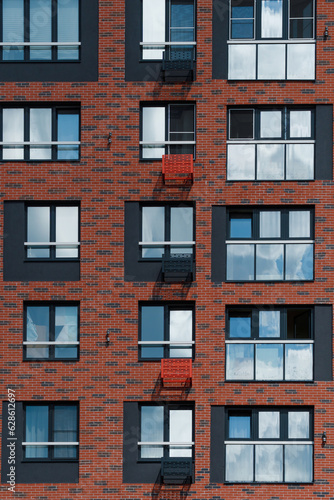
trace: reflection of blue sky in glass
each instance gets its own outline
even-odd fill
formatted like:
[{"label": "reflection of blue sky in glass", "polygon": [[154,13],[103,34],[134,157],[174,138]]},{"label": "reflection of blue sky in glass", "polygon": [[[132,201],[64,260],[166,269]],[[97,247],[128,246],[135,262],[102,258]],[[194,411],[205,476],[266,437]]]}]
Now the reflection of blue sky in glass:
[{"label": "reflection of blue sky in glass", "polygon": [[260,439],[276,439],[280,437],[280,413],[276,411],[259,411],[258,416],[258,424],[259,428],[258,433]]},{"label": "reflection of blue sky in glass", "polygon": [[257,344],[256,347],[256,380],[283,380],[283,344]]},{"label": "reflection of blue sky in glass", "polygon": [[313,454],[313,445],[285,445],[285,482],[294,482],[298,483],[307,482],[312,482],[313,473],[312,472],[313,466],[313,462],[312,458]]},{"label": "reflection of blue sky in glass", "polygon": [[235,218],[231,217],[230,222],[230,238],[251,238],[252,236],[252,219],[250,218]]},{"label": "reflection of blue sky in glass", "polygon": [[271,338],[280,337],[280,311],[259,311],[259,338]]},{"label": "reflection of blue sky in glass", "polygon": [[[44,405],[29,405],[25,407],[26,430],[26,434],[25,438],[26,442],[49,442],[48,427],[48,406]],[[48,446],[27,446],[25,449],[25,458],[48,458]]]},{"label": "reflection of blue sky in glass", "polygon": [[286,244],[286,280],[313,280],[313,244]]},{"label": "reflection of blue sky in glass", "polygon": [[226,445],[226,474],[225,479],[229,482],[250,482],[254,480],[253,475],[253,452],[254,448],[253,445],[239,445]]},{"label": "reflection of blue sky in glass", "polygon": [[298,344],[287,344],[285,347],[285,376],[286,380],[313,380],[313,346],[310,344],[306,345]]},{"label": "reflection of blue sky in glass", "polygon": [[[146,341],[164,341],[164,307],[160,306],[144,306],[141,310],[141,340]],[[141,346],[141,354],[143,358],[163,358],[164,350],[162,346],[151,347]]]},{"label": "reflection of blue sky in glass", "polygon": [[251,336],[251,318],[249,317],[230,317],[229,320],[229,336],[232,338],[250,338]]},{"label": "reflection of blue sky in glass", "polygon": [[226,349],[226,378],[229,380],[250,380],[254,379],[254,344],[227,344]]},{"label": "reflection of blue sky in glass", "polygon": [[[163,406],[143,406],[141,409],[141,441],[146,442],[163,442],[163,424],[164,420],[163,416]],[[141,446],[141,458],[161,458],[163,454],[163,448],[158,446]]]},{"label": "reflection of blue sky in glass", "polygon": [[233,244],[227,246],[227,280],[234,280],[239,281],[254,280],[254,245],[241,245]]},{"label": "reflection of blue sky in glass", "polygon": [[235,416],[229,415],[229,438],[250,438],[251,434],[251,416]]},{"label": "reflection of blue sky in glass", "polygon": [[[73,142],[79,141],[79,113],[64,114],[60,113],[58,115],[58,141]],[[66,160],[74,159],[78,159],[79,155],[79,147],[74,145],[72,146],[58,146],[58,159],[68,159]]]},{"label": "reflection of blue sky in glass", "polygon": [[261,7],[261,38],[282,38],[282,21],[283,17],[282,8],[282,0],[262,0]]},{"label": "reflection of blue sky in glass", "polygon": [[264,482],[282,482],[283,478],[283,445],[255,445],[255,481]]},{"label": "reflection of blue sky in glass", "polygon": [[256,247],[256,278],[259,280],[283,280],[283,244],[257,244]]}]

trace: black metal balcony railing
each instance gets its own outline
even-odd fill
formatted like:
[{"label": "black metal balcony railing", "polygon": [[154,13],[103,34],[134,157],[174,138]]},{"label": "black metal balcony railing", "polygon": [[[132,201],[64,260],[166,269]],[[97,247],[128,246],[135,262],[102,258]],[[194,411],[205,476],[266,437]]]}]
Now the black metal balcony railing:
[{"label": "black metal balcony railing", "polygon": [[172,254],[168,255],[164,254],[162,257],[162,270],[163,280],[166,282],[176,282],[193,281],[193,254]]},{"label": "black metal balcony railing", "polygon": [[162,482],[165,484],[183,484],[192,482],[192,477],[193,467],[192,458],[162,458],[161,467],[161,472]]},{"label": "black metal balcony railing", "polygon": [[175,47],[171,46],[166,49],[163,54],[162,67],[163,77],[165,81],[192,81],[194,78],[194,47]]}]

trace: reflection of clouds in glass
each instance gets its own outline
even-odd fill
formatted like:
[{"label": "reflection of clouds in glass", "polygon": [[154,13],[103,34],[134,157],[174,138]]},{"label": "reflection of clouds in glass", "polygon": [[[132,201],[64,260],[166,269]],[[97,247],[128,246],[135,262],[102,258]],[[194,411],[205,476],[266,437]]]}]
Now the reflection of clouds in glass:
[{"label": "reflection of clouds in glass", "polygon": [[276,144],[262,144],[257,146],[257,178],[262,180],[267,179],[284,179],[284,145],[282,144],[274,145]]},{"label": "reflection of clouds in glass", "polygon": [[228,157],[227,174],[228,180],[250,180],[255,179],[255,145],[233,145],[229,144],[228,147]]},{"label": "reflection of clouds in glass", "polygon": [[313,244],[286,244],[286,279],[297,280],[311,280],[313,277]]},{"label": "reflection of clouds in glass", "polygon": [[270,280],[274,279],[279,280],[283,279],[283,245],[275,244],[257,244],[256,247],[256,259],[257,279]]},{"label": "reflection of clouds in glass", "polygon": [[259,338],[275,338],[280,336],[280,311],[259,311]]},{"label": "reflection of clouds in glass", "polygon": [[313,179],[314,175],[314,144],[287,144],[287,166],[286,177],[291,180],[296,179]]},{"label": "reflection of clouds in glass", "polygon": [[253,445],[226,445],[226,481],[231,482],[249,481],[253,481]]},{"label": "reflection of clouds in glass", "polygon": [[260,138],[281,138],[282,134],[282,111],[260,111]]},{"label": "reflection of clouds in glass", "polygon": [[258,44],[258,79],[285,79],[285,44]]},{"label": "reflection of clouds in glass", "polygon": [[227,344],[226,349],[226,375],[227,379],[232,380],[250,380],[254,378],[254,369],[253,371],[254,363],[254,346],[250,344]]},{"label": "reflection of clouds in glass", "polygon": [[315,44],[303,44],[298,43],[294,44],[287,44],[287,79],[315,79]]},{"label": "reflection of clouds in glass", "polygon": [[290,138],[294,138],[298,137],[305,138],[311,138],[311,111],[296,111],[290,110]]},{"label": "reflection of clouds in glass", "polygon": [[283,380],[283,346],[279,344],[277,345],[266,345],[262,344],[256,346],[256,380]]},{"label": "reflection of clouds in glass", "polygon": [[312,461],[313,445],[285,445],[285,482],[312,482]]},{"label": "reflection of clouds in glass", "polygon": [[244,337],[250,338],[251,334],[251,318],[249,317],[230,317],[229,320],[229,334],[231,338],[246,338]]},{"label": "reflection of clouds in glass", "polygon": [[[192,443],[192,410],[170,410],[169,415],[169,438],[170,442],[181,443]],[[192,452],[191,447],[189,448],[181,448],[177,449],[171,448],[170,451],[170,457],[192,457]]]},{"label": "reflection of clouds in glass", "polygon": [[313,376],[313,345],[286,345],[285,352],[285,376],[286,380],[312,380]]},{"label": "reflection of clouds in glass", "polygon": [[254,245],[243,245],[233,244],[227,246],[227,280],[254,280]]},{"label": "reflection of clouds in glass", "polygon": [[229,60],[229,71],[228,78],[237,80],[244,79],[255,79],[256,73],[255,74],[256,62],[256,45],[247,45],[243,44],[241,45],[229,45],[228,49],[229,53],[228,62]]},{"label": "reflection of clouds in glass", "polygon": [[262,0],[261,11],[262,11],[261,28],[261,34],[262,38],[282,38],[282,0]]},{"label": "reflection of clouds in glass", "polygon": [[256,461],[255,468],[255,480],[262,482],[271,482],[275,481],[280,482],[283,480],[283,445],[256,445],[255,448]]},{"label": "reflection of clouds in glass", "polygon": [[302,412],[300,411],[296,412],[292,411],[288,413],[288,435],[289,439],[296,439],[300,438],[309,439],[309,412]]},{"label": "reflection of clouds in glass", "polygon": [[272,411],[260,411],[258,415],[259,421],[259,439],[272,439],[280,437],[280,413]]}]

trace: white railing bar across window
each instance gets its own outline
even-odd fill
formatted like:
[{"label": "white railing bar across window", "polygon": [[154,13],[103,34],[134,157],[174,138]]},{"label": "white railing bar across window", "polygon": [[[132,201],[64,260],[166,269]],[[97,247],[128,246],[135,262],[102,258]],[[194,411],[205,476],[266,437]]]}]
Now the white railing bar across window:
[{"label": "white railing bar across window", "polygon": [[79,345],[79,342],[77,341],[70,342],[48,341],[23,341],[23,345],[36,345],[41,346],[46,345],[56,345],[65,346],[69,345],[72,346]]}]

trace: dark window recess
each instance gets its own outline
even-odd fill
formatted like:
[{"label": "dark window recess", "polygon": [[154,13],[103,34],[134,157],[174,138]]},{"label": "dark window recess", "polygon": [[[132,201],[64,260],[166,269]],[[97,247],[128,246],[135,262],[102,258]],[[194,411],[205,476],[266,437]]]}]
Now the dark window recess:
[{"label": "dark window recess", "polygon": [[51,304],[45,303],[27,303],[25,306],[24,353],[24,359],[29,360],[72,360],[78,358],[79,336],[79,310],[78,305],[74,304],[64,303]]},{"label": "dark window recess", "polygon": [[24,161],[28,160],[39,161],[49,161],[60,160],[64,161],[73,160],[79,160],[80,136],[80,113],[78,108],[62,107],[7,107],[3,106],[0,111],[1,115],[2,131],[1,159],[4,161]]},{"label": "dark window recess", "polygon": [[194,347],[194,307],[186,303],[179,303],[177,304],[156,305],[152,304],[146,305],[144,304],[140,305],[139,355],[140,359],[147,359],[148,360],[166,358],[192,358]]}]

